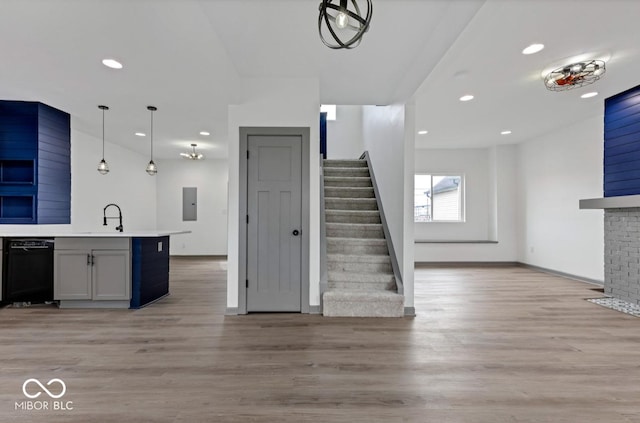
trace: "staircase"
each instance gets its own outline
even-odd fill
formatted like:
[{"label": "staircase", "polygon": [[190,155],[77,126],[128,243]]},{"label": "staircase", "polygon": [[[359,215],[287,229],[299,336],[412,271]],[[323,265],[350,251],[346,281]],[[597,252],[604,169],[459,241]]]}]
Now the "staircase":
[{"label": "staircase", "polygon": [[397,293],[396,282],[372,182],[366,160],[324,160],[323,167],[324,179],[328,288],[323,295],[323,315],[329,316],[378,317],[402,317],[404,313],[404,296]]}]

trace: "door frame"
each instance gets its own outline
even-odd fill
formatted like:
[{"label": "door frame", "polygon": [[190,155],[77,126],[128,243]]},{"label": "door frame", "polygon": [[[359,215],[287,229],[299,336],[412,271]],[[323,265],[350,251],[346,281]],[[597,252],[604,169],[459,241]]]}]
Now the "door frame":
[{"label": "door frame", "polygon": [[310,244],[310,127],[240,127],[239,152],[240,159],[239,174],[239,218],[238,305],[238,314],[247,314],[246,294],[247,264],[247,223],[246,218],[247,214],[248,176],[248,137],[253,136],[295,136],[300,137],[302,145],[301,194],[301,307],[301,313],[310,314],[310,302],[309,298],[310,284],[309,266]]}]

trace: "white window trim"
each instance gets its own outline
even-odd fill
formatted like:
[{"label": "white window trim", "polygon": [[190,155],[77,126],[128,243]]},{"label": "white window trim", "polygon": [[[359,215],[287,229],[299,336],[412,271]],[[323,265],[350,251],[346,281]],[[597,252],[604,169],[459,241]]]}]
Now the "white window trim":
[{"label": "white window trim", "polygon": [[[414,216],[414,224],[457,224],[466,222],[466,174],[462,172],[440,172],[418,171],[414,171],[414,182],[415,180],[415,176],[420,175],[431,175],[431,191],[433,191],[433,176],[455,177],[457,176],[461,177],[460,202],[460,220],[433,220],[425,222],[416,222]],[[433,216],[433,200],[431,203],[431,216]],[[415,202],[414,204],[414,210],[415,208]]]}]

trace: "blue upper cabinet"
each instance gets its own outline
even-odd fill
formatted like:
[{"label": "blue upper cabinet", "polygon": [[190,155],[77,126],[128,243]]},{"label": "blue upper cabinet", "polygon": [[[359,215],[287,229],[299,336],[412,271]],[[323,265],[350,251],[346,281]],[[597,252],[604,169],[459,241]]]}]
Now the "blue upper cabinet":
[{"label": "blue upper cabinet", "polygon": [[0,101],[0,224],[70,224],[71,177],[70,166],[70,115],[39,102]]},{"label": "blue upper cabinet", "polygon": [[604,197],[610,197],[640,194],[640,86],[639,86],[605,99],[604,141]]}]

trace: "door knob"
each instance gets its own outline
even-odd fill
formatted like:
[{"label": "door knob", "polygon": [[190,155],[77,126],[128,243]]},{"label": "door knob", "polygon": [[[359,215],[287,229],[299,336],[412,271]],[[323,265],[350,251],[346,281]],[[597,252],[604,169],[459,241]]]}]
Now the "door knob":
[{"label": "door knob", "polygon": [[298,236],[300,232],[296,229],[297,230],[293,230],[292,234],[295,236]]}]

